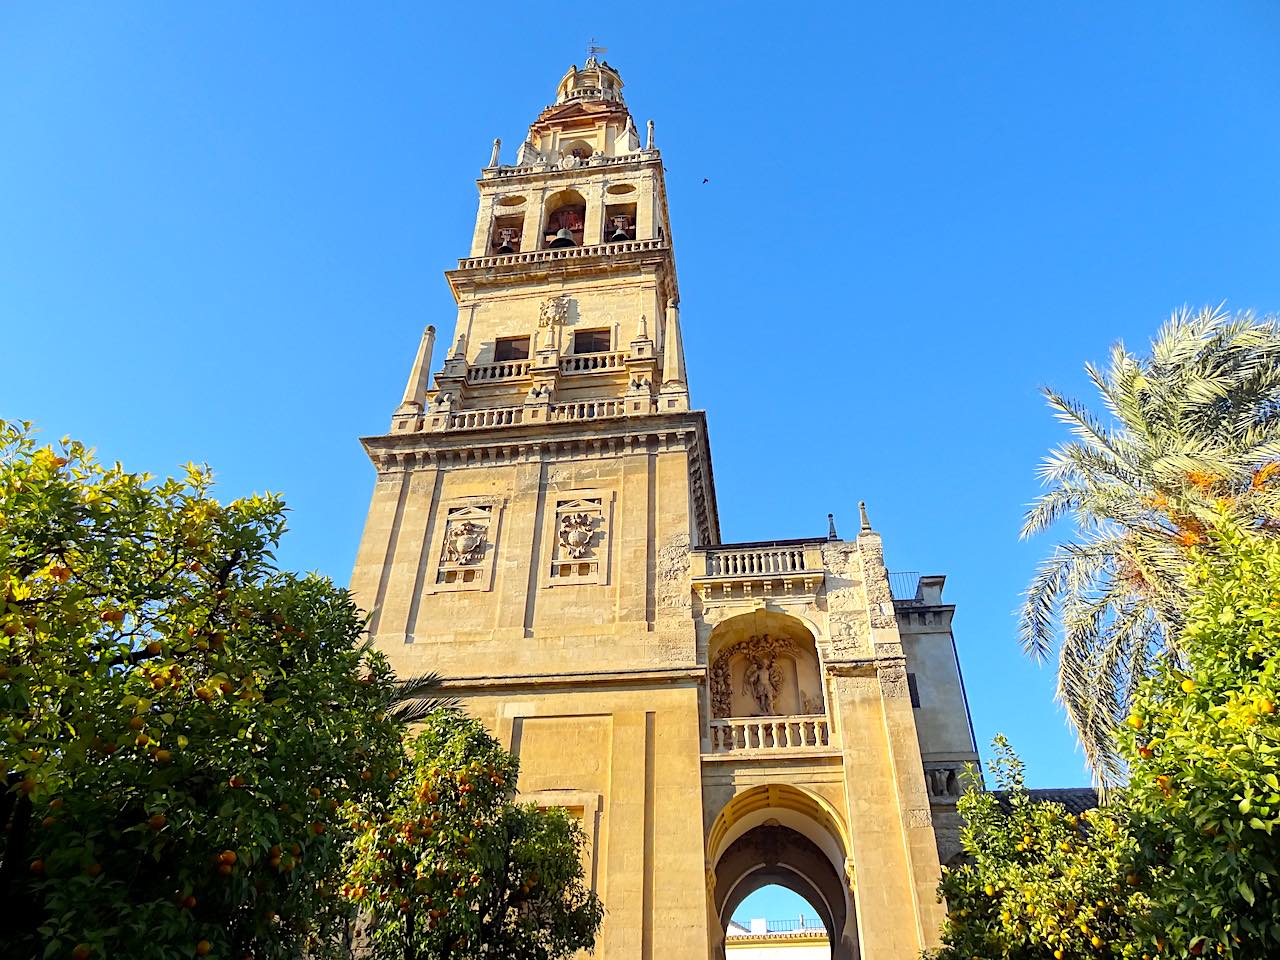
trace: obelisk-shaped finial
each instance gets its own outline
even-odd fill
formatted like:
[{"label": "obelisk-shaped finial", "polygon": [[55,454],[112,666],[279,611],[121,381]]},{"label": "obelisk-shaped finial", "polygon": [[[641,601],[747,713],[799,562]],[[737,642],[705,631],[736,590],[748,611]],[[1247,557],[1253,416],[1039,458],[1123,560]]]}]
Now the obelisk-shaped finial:
[{"label": "obelisk-shaped finial", "polygon": [[867,533],[873,532],[868,516],[865,501],[859,501],[860,525],[860,532]]},{"label": "obelisk-shaped finial", "polygon": [[406,414],[422,410],[426,392],[435,337],[435,327],[429,324],[424,330],[410,375],[397,414]]}]

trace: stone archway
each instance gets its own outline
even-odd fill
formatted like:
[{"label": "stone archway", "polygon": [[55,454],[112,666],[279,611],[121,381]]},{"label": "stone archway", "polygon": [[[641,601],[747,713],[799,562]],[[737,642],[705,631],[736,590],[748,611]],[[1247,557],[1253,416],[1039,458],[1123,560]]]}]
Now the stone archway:
[{"label": "stone archway", "polygon": [[833,960],[859,960],[855,903],[849,881],[850,863],[845,833],[831,807],[807,791],[785,784],[769,784],[748,789],[729,802],[716,818],[708,837],[708,861],[711,866],[708,912],[714,931],[713,958],[724,959],[724,930],[737,907],[751,892],[771,884],[784,886],[811,903],[828,932]]}]

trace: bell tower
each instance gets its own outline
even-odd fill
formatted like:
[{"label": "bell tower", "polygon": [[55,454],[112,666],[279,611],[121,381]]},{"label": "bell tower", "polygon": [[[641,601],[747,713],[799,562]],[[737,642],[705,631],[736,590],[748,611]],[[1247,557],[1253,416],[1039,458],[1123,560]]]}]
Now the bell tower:
[{"label": "bell tower", "polygon": [[855,540],[826,535],[753,543],[721,544],[705,415],[690,407],[673,240],[661,161],[651,121],[637,130],[617,71],[594,55],[565,74],[507,165],[498,140],[478,181],[479,206],[467,253],[446,276],[458,310],[436,367],[434,327],[427,327],[387,433],[361,441],[376,469],[375,487],[352,578],[355,599],[370,612],[369,632],[401,676],[430,671],[520,759],[519,795],[528,802],[565,807],[582,819],[587,874],[608,911],[594,954],[607,960],[724,958],[728,920],[744,897],[769,882],[789,886],[816,906],[836,960],[912,960],[935,941],[941,911],[934,898],[940,860],[955,855],[959,773],[976,756],[940,577],[905,577],[894,590],[865,510]]}]

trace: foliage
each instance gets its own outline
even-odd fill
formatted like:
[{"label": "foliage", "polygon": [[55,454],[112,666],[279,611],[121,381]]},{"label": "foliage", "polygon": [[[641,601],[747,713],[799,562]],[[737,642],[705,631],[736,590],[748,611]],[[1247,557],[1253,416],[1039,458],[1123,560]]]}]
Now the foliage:
[{"label": "foliage", "polygon": [[474,720],[453,712],[439,712],[428,717],[424,729],[412,743],[413,772],[400,783],[391,809],[356,812],[356,854],[344,892],[369,920],[369,938],[374,957],[390,960],[431,960],[474,956],[532,960],[554,960],[591,947],[602,917],[601,903],[585,884],[579,850],[586,839],[576,821],[563,809],[542,810],[513,802],[518,763]]},{"label": "foliage", "polygon": [[296,577],[275,571],[272,551],[285,526],[280,500],[256,495],[222,505],[209,496],[209,473],[190,465],[184,478],[159,481],[99,464],[79,442],[38,448],[27,425],[0,425],[0,759],[7,786],[0,798],[0,899],[7,956],[168,958],[186,956],[279,958],[321,954],[340,937],[351,909],[334,884],[350,833],[336,813],[348,799],[367,805],[389,791],[403,759],[399,725],[386,715],[396,690],[385,660],[361,646],[362,618],[345,591],[316,576]]},{"label": "foliage", "polygon": [[1205,956],[1256,958],[1280,955],[1280,632],[1280,542],[1242,527],[1224,506],[1212,517],[1204,546],[1193,558],[1192,594],[1181,636],[1181,660],[1165,659],[1139,687],[1119,741],[1120,757],[1130,772],[1130,782],[1114,791],[1110,803],[1078,826],[1055,804],[1035,803],[1021,787],[1020,767],[1000,740],[999,778],[1011,792],[1007,814],[994,796],[970,789],[959,803],[967,822],[962,841],[973,863],[945,876],[939,888],[949,905],[942,960],[963,957]]},{"label": "foliage", "polygon": [[942,934],[945,947],[934,955],[939,960],[968,960],[972,957],[1069,960],[1105,957],[1141,958],[1143,951],[1132,935],[1131,916],[1146,909],[1145,896],[1134,886],[1137,843],[1124,820],[1109,809],[1088,811],[1077,818],[1060,804],[1034,801],[1023,785],[1022,765],[1002,737],[996,740],[997,759],[990,766],[1004,797],[971,786],[958,802],[965,823],[961,841],[972,862],[945,873],[938,890],[949,906]]},{"label": "foliage", "polygon": [[1122,736],[1122,750],[1132,772],[1123,799],[1143,848],[1143,862],[1161,866],[1156,875],[1143,879],[1154,901],[1149,925],[1169,942],[1172,952],[1215,953],[1230,957],[1280,956],[1280,664],[1280,543],[1241,529],[1224,513],[1209,533],[1211,549],[1200,553],[1193,582],[1196,598],[1189,610],[1181,639],[1187,669],[1169,663],[1141,688]]},{"label": "foliage", "polygon": [[1076,534],[1041,564],[1027,591],[1019,623],[1024,649],[1039,659],[1058,653],[1058,694],[1083,743],[1088,761],[1102,781],[1116,781],[1122,774],[1113,736],[1139,684],[1167,651],[1175,653],[1188,599],[1186,580],[1190,550],[1202,544],[1215,501],[1227,497],[1246,526],[1272,526],[1280,511],[1280,484],[1275,483],[1280,452],[1280,323],[1243,314],[1228,316],[1219,309],[1176,313],[1152,341],[1150,357],[1138,357],[1117,343],[1105,371],[1088,364],[1086,370],[1113,422],[1108,424],[1078,402],[1047,389],[1047,401],[1075,438],[1052,451],[1039,471],[1049,488],[1026,513],[1023,536],[1043,531],[1071,515]]}]

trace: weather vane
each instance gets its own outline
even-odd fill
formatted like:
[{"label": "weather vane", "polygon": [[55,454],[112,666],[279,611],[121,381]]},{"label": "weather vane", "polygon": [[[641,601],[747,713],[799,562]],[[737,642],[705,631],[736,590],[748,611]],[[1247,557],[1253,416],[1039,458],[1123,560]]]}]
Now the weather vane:
[{"label": "weather vane", "polygon": [[607,53],[607,48],[602,46],[597,46],[597,41],[595,37],[591,37],[587,49],[589,59],[590,58],[594,58],[600,55]]}]

